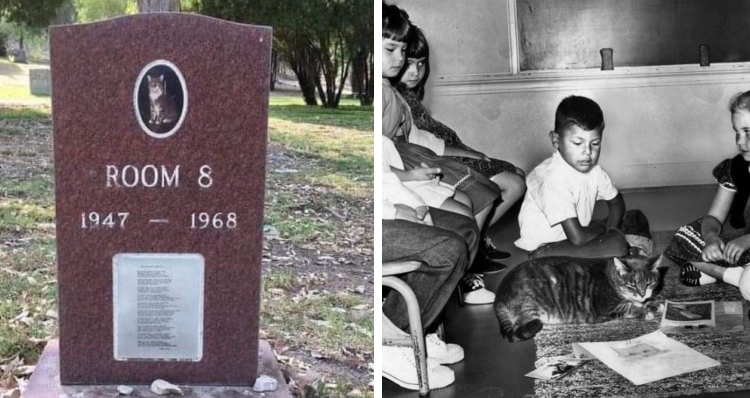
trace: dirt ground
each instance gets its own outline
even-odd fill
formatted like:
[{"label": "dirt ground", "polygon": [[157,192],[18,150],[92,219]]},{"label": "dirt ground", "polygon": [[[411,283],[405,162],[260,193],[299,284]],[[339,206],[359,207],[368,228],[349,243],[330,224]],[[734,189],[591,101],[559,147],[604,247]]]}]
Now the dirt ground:
[{"label": "dirt ground", "polygon": [[[316,275],[314,288],[321,291],[340,292],[353,292],[362,287],[365,289],[357,293],[369,298],[365,316],[372,316],[372,303],[374,284],[372,238],[373,200],[371,196],[354,201],[340,202],[331,207],[316,208],[315,203],[331,203],[330,196],[336,194],[325,187],[313,187],[304,185],[267,182],[267,196],[273,191],[295,191],[295,197],[302,198],[300,208],[308,212],[315,212],[321,217],[332,218],[338,225],[335,239],[319,239],[302,243],[295,243],[267,236],[264,246],[263,271],[290,271],[298,275]],[[316,358],[312,352],[301,348],[290,348],[283,353],[311,365],[312,372],[300,376],[298,367],[287,366],[290,375],[298,379],[295,384],[305,384],[322,376],[330,379],[346,373],[347,379],[356,380],[361,385],[366,385],[374,379],[371,373],[372,351],[351,357],[341,362],[325,358]],[[270,143],[267,152],[267,174],[274,173],[278,170],[305,170],[320,167],[311,159],[288,156],[280,146]],[[277,352],[283,351],[287,348],[271,342]]]}]

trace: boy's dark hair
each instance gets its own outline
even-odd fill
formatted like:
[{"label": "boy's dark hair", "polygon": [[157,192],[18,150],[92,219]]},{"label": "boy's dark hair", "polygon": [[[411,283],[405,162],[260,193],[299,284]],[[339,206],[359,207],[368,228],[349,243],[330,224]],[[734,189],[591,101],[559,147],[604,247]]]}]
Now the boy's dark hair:
[{"label": "boy's dark hair", "polygon": [[384,2],[382,3],[382,38],[389,39],[401,42],[407,42],[407,38],[410,32],[411,26],[408,14],[400,8],[394,5],[390,5]]},{"label": "boy's dark hair", "polygon": [[556,111],[554,130],[558,135],[562,135],[565,130],[572,125],[577,125],[582,129],[587,131],[596,130],[603,130],[605,125],[602,110],[596,102],[588,98],[579,96],[569,96],[560,103]]},{"label": "boy's dark hair", "polygon": [[[422,29],[415,25],[413,25],[409,35],[407,44],[408,48],[406,54],[406,58],[424,58],[425,66],[425,72],[423,77],[419,84],[411,90],[416,92],[420,100],[424,99],[425,85],[430,73],[429,56],[429,47],[426,38]],[[405,73],[405,70],[400,73]]]}]

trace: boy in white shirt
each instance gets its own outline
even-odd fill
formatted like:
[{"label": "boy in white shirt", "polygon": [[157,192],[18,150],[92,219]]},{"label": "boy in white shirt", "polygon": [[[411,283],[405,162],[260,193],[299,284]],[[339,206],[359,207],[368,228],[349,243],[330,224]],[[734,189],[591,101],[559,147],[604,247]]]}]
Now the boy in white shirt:
[{"label": "boy in white shirt", "polygon": [[[549,134],[555,153],[536,167],[527,178],[527,190],[519,215],[521,238],[515,242],[516,246],[528,251],[531,259],[555,255],[590,258],[617,257],[629,254],[630,246],[622,229],[624,219],[636,229],[628,238],[645,253],[650,253],[652,245],[646,219],[640,211],[631,211],[626,214],[624,200],[606,172],[598,164],[603,132],[605,125],[601,108],[593,100],[583,97],[571,96],[564,99],[558,106],[555,117],[555,128]],[[609,213],[605,221],[591,220],[596,200],[603,200],[608,203]]]}]

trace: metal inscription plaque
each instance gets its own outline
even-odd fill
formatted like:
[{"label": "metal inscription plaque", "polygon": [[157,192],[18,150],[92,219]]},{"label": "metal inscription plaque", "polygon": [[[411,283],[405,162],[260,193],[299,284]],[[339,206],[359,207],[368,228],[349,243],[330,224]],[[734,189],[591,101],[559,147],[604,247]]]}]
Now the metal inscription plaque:
[{"label": "metal inscription plaque", "polygon": [[116,360],[168,360],[201,361],[203,352],[204,257],[200,254],[136,253],[120,253],[113,257],[114,354]]}]

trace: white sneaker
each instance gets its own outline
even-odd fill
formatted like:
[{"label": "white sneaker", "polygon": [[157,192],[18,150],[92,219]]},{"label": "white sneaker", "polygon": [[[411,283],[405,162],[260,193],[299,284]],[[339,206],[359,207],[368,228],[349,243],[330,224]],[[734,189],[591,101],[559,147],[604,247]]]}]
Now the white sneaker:
[{"label": "white sneaker", "polygon": [[425,337],[426,347],[428,357],[435,360],[439,363],[444,365],[447,364],[452,364],[461,361],[464,357],[464,350],[459,345],[446,343],[440,339],[435,333],[429,334]]},{"label": "white sneaker", "polygon": [[[383,360],[382,363],[382,372],[383,376],[402,387],[411,390],[419,390],[419,386],[417,374],[417,367],[414,354],[414,350],[410,347],[400,347],[382,346],[381,351]],[[428,384],[430,389],[436,389],[445,387],[451,384],[455,381],[455,375],[453,371],[447,367],[441,365],[432,358],[427,358],[427,362]]]}]

